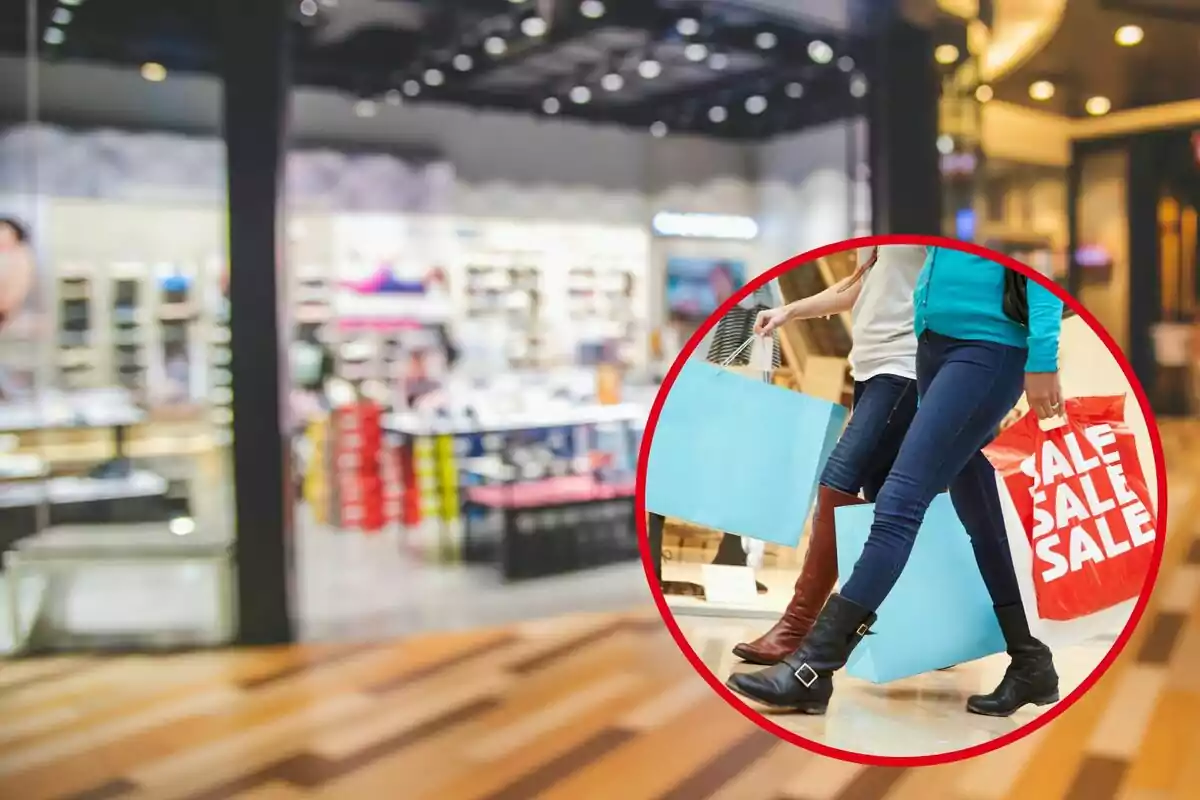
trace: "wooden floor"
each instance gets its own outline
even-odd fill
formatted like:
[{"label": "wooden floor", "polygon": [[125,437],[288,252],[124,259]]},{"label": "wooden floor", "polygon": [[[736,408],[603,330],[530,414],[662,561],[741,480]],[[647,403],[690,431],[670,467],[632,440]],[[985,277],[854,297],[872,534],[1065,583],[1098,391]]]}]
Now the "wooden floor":
[{"label": "wooden floor", "polygon": [[[363,646],[305,647],[164,656],[24,661],[0,664],[0,797],[6,800],[152,798],[267,800],[409,798],[603,800],[938,800],[998,800],[1005,798],[1088,800],[1181,800],[1200,797],[1200,528],[1194,521],[1199,493],[1174,512],[1164,568],[1149,612],[1122,660],[1087,697],[1043,731],[989,756],[944,767],[907,770],[863,767],[818,757],[778,741],[726,706],[691,670],[650,608],[620,616],[582,616],[506,628]],[[1185,480],[1200,475],[1200,469],[1186,467]]]}]

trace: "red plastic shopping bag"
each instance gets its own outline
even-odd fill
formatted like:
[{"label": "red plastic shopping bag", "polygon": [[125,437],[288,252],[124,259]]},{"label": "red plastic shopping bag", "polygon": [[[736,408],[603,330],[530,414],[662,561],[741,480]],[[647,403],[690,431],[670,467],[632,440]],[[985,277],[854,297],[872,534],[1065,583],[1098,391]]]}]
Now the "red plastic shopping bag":
[{"label": "red plastic shopping bag", "polygon": [[1125,425],[1125,396],[1070,398],[1065,405],[1066,425],[1044,431],[1032,411],[1001,433],[984,451],[1002,478],[1017,511],[1032,550],[1033,581],[1039,618],[1065,622],[1093,614],[1138,596],[1154,561],[1156,529],[1154,508],[1138,456],[1135,438]]}]

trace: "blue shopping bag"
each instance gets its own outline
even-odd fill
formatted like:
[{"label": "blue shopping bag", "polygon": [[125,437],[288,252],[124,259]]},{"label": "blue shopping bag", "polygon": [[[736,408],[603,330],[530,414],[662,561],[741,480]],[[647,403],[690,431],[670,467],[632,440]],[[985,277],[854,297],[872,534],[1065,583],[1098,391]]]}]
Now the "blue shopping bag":
[{"label": "blue shopping bag", "polygon": [[794,547],[799,541],[815,495],[821,471],[843,427],[847,413],[845,407],[740,375],[703,361],[688,361],[684,364],[663,405],[651,439],[645,483],[646,510],[729,533]]},{"label": "blue shopping bag", "polygon": [[[847,674],[878,684],[889,682],[988,656],[1005,651],[1005,643],[987,590],[977,566],[969,538],[952,505],[948,494],[937,495],[927,512],[905,569],[879,610],[871,634],[860,643],[848,661]],[[849,576],[862,551],[874,519],[874,504],[838,508],[835,512],[839,576]]]}]

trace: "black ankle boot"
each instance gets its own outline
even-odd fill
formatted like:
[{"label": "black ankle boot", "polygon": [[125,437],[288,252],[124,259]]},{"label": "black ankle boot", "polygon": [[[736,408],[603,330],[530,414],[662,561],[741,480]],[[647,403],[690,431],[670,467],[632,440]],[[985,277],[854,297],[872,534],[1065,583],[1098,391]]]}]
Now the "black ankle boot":
[{"label": "black ankle boot", "polygon": [[1028,704],[1043,706],[1058,702],[1059,696],[1058,676],[1055,670],[1050,649],[1031,635],[1023,606],[1016,604],[995,608],[1011,662],[997,688],[989,694],[971,696],[967,702],[967,710],[972,713],[1006,718]]},{"label": "black ankle boot", "polygon": [[811,630],[798,649],[777,664],[759,672],[734,674],[728,679],[727,686],[736,693],[766,705],[816,715],[824,714],[833,690],[832,673],[843,667],[857,644],[870,632],[868,627],[877,619],[875,614],[837,594],[831,594]]}]

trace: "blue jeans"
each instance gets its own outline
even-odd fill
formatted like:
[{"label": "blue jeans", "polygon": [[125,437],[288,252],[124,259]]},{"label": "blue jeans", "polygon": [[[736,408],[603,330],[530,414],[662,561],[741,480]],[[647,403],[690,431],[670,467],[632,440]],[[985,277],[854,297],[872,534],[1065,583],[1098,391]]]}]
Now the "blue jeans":
[{"label": "blue jeans", "polygon": [[917,390],[915,381],[895,375],[881,374],[854,385],[853,411],[850,420],[826,462],[820,481],[821,485],[852,495],[862,492],[868,501],[873,502],[883,485],[917,409]]},{"label": "blue jeans", "polygon": [[917,360],[919,407],[889,474],[876,499],[874,522],[863,552],[841,590],[842,596],[874,612],[888,595],[905,566],[928,506],[944,487],[949,486],[951,501],[971,540],[978,566],[995,605],[1020,603],[1020,595],[1005,531],[994,470],[980,450],[993,438],[1000,423],[1022,395],[1027,349],[987,342],[958,340],[926,331],[920,338]]}]

